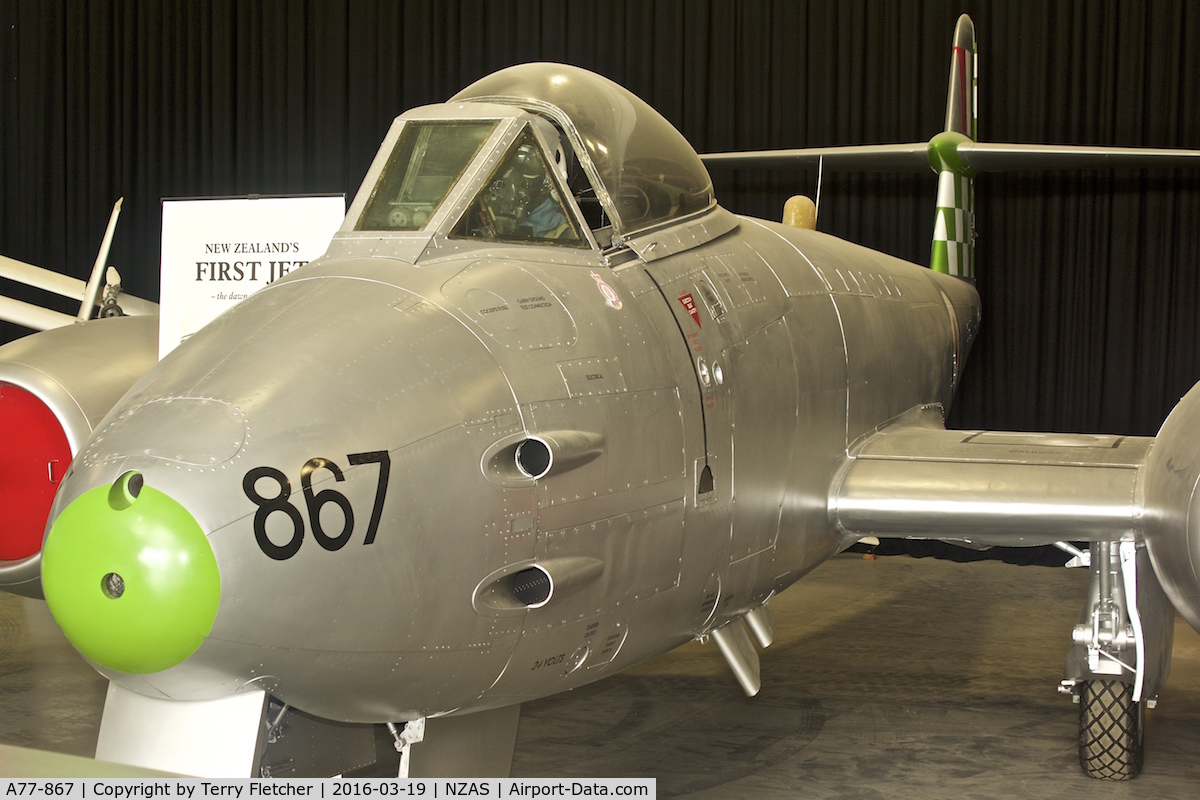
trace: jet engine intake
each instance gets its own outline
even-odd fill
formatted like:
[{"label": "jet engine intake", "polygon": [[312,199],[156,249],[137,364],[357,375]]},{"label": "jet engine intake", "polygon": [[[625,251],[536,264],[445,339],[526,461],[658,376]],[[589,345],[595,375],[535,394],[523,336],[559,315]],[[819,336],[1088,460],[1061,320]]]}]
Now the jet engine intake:
[{"label": "jet engine intake", "polygon": [[0,531],[0,563],[7,565],[27,559],[40,551],[46,520],[54,495],[72,457],[72,450],[59,417],[47,402],[28,389],[8,381],[0,381],[0,440],[4,441],[6,454],[0,466],[0,513],[4,516]]},{"label": "jet engine intake", "polygon": [[141,316],[97,320],[31,334],[0,347],[0,440],[5,444],[5,457],[0,464],[0,589],[32,597],[42,597],[40,580],[41,550],[48,515],[57,489],[78,449],[113,405],[157,360],[157,316]]},{"label": "jet engine intake", "polygon": [[1162,426],[1148,458],[1145,487],[1145,526],[1147,547],[1155,571],[1167,595],[1176,609],[1195,630],[1200,631],[1200,494],[1197,489],[1200,478],[1200,382],[1178,403]]}]

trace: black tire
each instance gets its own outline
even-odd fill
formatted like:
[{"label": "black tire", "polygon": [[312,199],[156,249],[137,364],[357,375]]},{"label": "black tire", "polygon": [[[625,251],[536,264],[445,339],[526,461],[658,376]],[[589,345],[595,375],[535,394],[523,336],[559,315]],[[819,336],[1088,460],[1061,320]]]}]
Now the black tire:
[{"label": "black tire", "polygon": [[1080,699],[1079,756],[1082,769],[1089,776],[1097,779],[1118,781],[1131,779],[1140,773],[1143,762],[1143,717],[1142,704],[1133,702],[1133,686],[1115,681],[1103,680],[1091,680],[1083,683]]}]

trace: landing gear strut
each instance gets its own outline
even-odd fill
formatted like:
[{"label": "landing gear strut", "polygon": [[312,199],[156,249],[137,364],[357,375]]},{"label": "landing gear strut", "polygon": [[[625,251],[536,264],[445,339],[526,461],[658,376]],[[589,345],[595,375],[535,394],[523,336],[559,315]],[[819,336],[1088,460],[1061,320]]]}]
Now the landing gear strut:
[{"label": "landing gear strut", "polygon": [[1159,584],[1144,546],[1134,541],[1092,542],[1089,554],[1079,553],[1069,566],[1089,566],[1091,573],[1089,594],[1073,632],[1074,644],[1066,659],[1066,677],[1059,691],[1073,695],[1079,706],[1079,757],[1082,770],[1090,777],[1105,780],[1130,780],[1142,770],[1145,708],[1153,708],[1169,668],[1173,637],[1174,611]]}]

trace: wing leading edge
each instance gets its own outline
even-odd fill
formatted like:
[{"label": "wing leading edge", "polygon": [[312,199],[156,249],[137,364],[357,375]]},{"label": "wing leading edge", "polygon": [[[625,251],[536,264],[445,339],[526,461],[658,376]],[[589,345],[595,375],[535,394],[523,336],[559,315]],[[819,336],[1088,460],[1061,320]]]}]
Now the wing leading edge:
[{"label": "wing leading edge", "polygon": [[946,430],[939,407],[931,406],[909,412],[865,439],[851,453],[830,490],[829,519],[849,539],[867,536],[936,539],[985,546],[1034,546],[1066,540],[1113,541],[1144,533],[1144,472],[1154,438],[1142,437]]}]

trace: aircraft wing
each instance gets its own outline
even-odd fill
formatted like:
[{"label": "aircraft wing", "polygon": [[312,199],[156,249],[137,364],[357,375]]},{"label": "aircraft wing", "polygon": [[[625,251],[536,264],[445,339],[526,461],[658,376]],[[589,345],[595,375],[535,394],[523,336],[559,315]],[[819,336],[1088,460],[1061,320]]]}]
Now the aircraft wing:
[{"label": "aircraft wing", "polygon": [[1142,491],[1146,462],[1155,438],[1143,437],[945,430],[939,407],[929,407],[911,412],[862,440],[850,453],[846,464],[831,488],[829,507],[830,520],[851,539],[867,536],[941,539],[982,546],[1028,546],[1075,540],[1115,540],[1143,530]]},{"label": "aircraft wing", "polygon": [[[1005,171],[1101,168],[1200,167],[1200,150],[975,142],[964,138],[953,146],[958,158],[967,169],[975,173]],[[701,156],[707,167],[748,168],[820,168],[837,171],[925,172],[931,168],[931,150],[933,142],[901,144],[818,147],[764,151],[746,151],[706,154]]]}]

